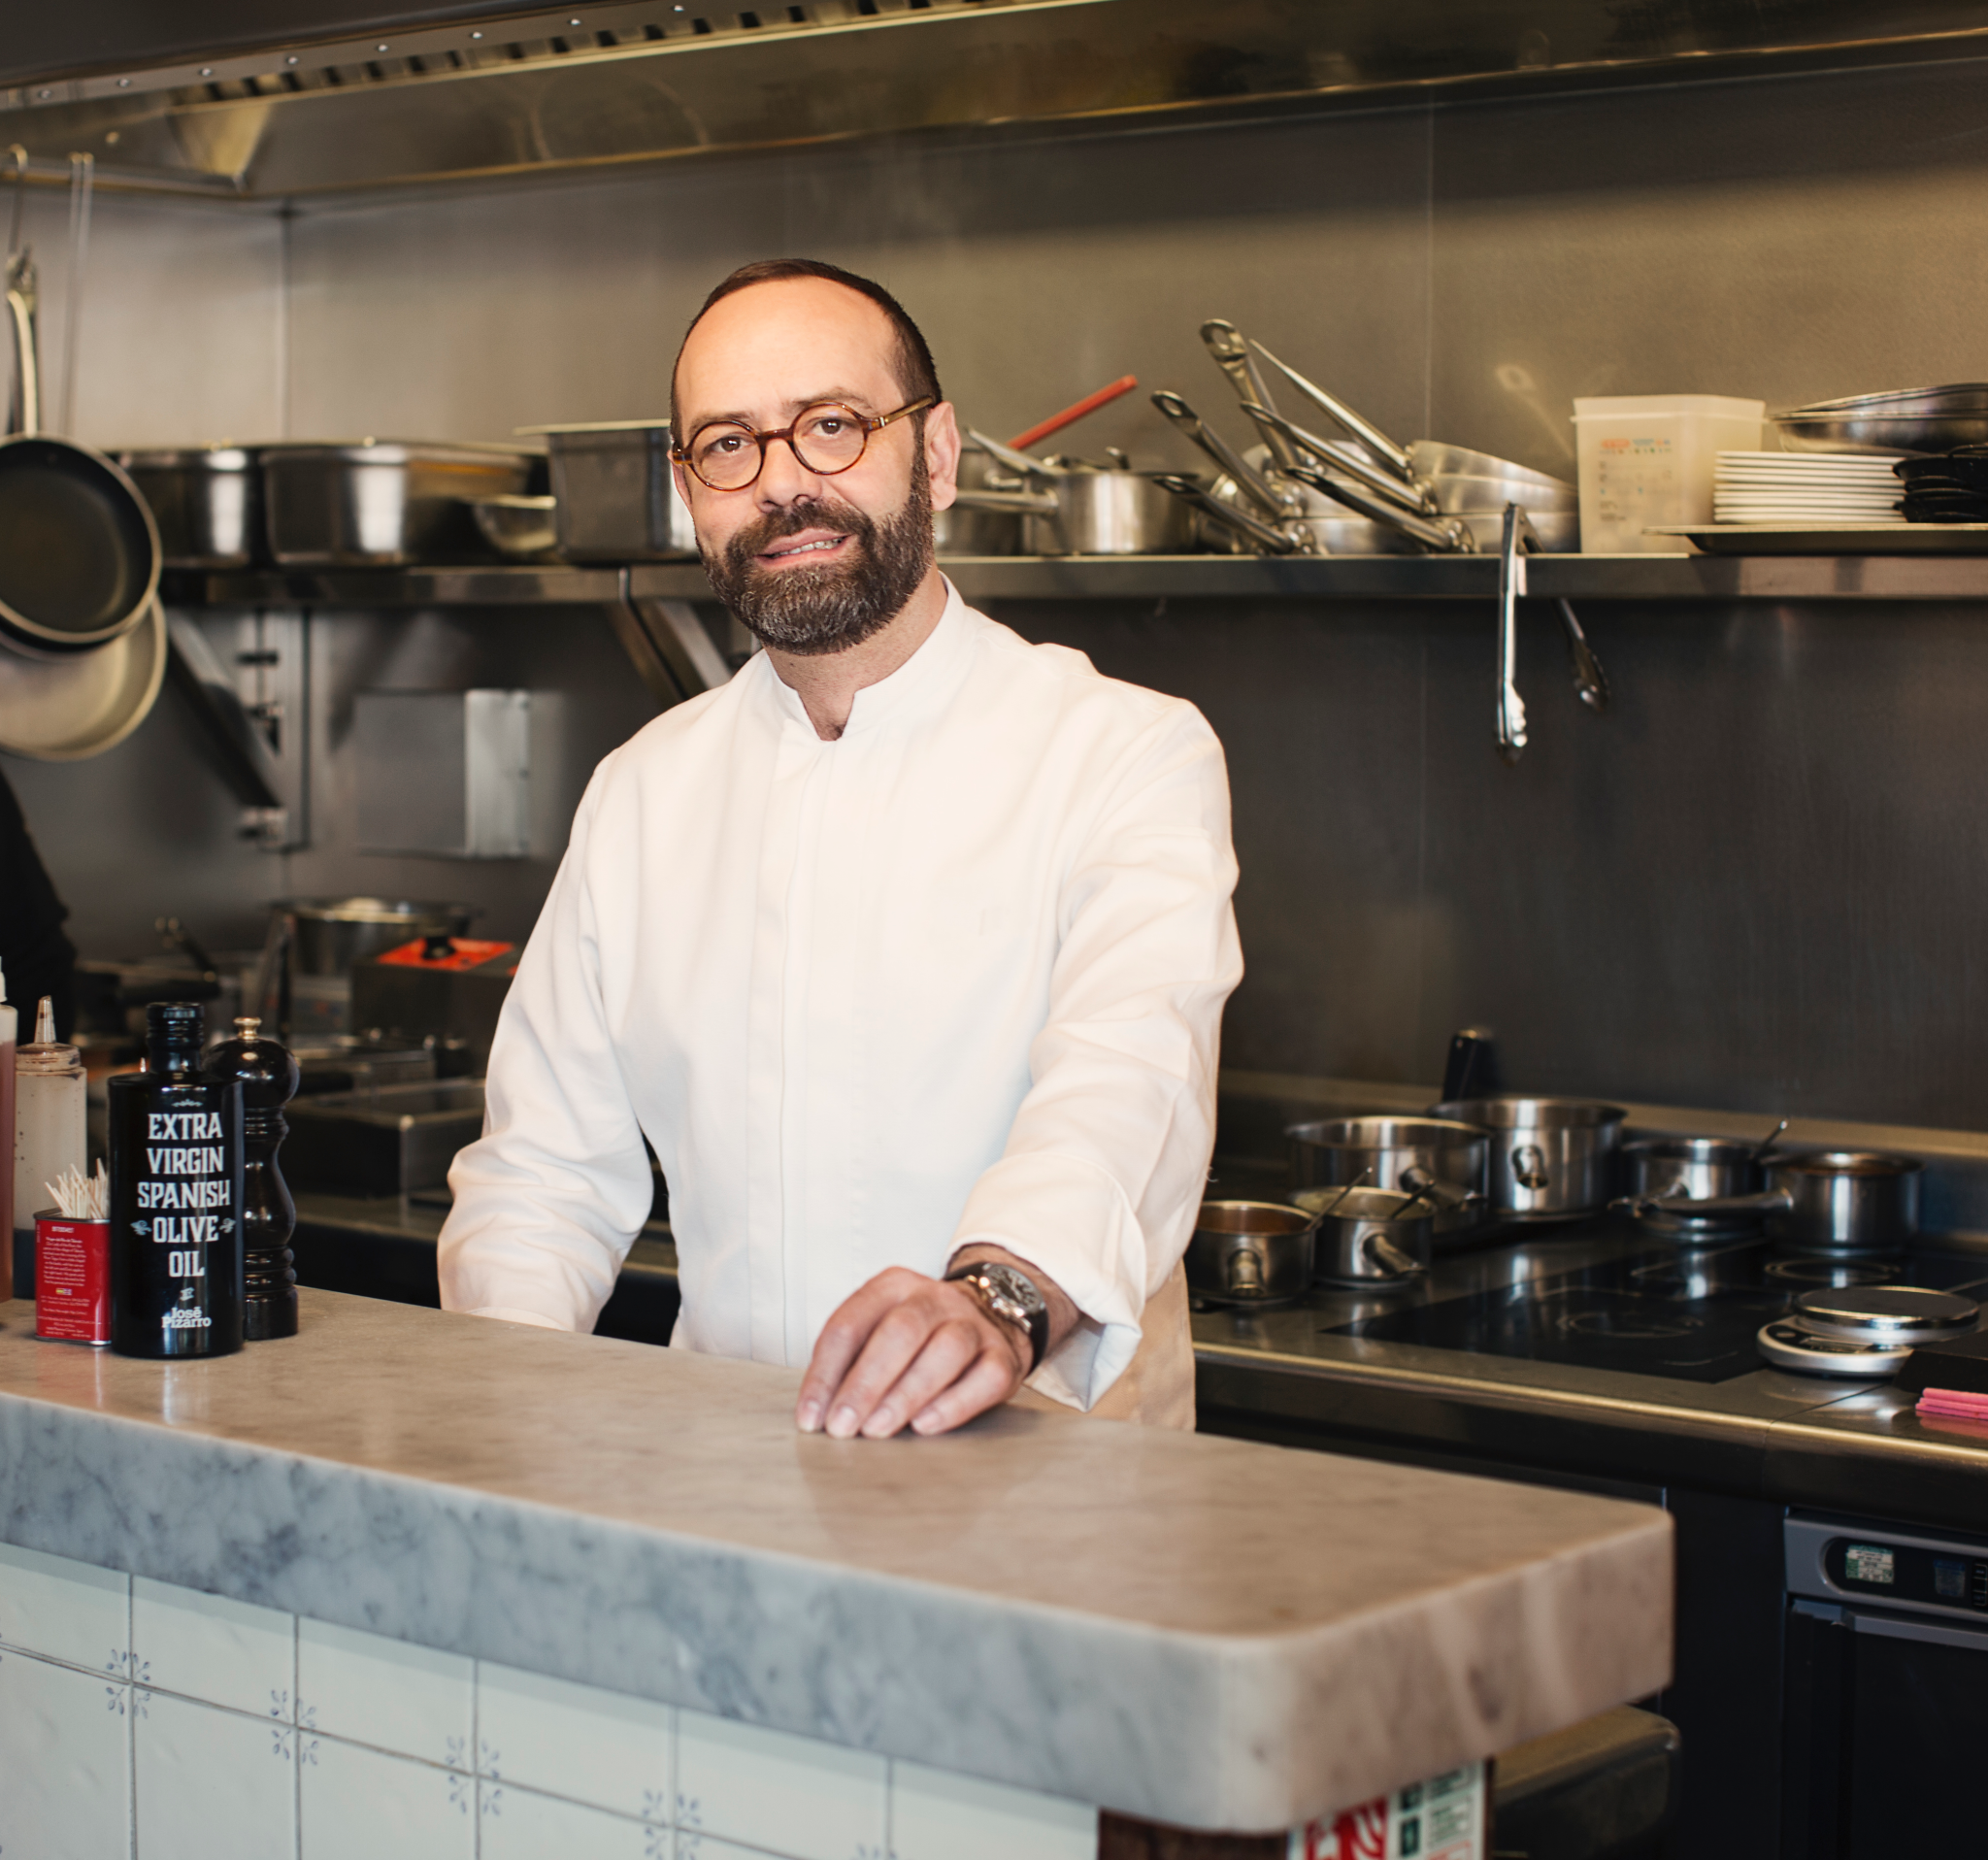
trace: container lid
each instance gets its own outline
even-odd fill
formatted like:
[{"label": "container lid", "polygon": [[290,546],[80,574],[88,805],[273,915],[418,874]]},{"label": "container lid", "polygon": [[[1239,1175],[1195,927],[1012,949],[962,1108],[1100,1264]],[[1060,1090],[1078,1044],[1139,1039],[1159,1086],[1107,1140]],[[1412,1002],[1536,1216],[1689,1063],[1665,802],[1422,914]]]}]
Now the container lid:
[{"label": "container lid", "polygon": [[1766,417],[1766,401],[1714,395],[1678,394],[1574,399],[1574,420],[1695,415],[1764,421]]},{"label": "container lid", "polygon": [[1800,1295],[1793,1309],[1799,1323],[1834,1335],[1872,1342],[1901,1341],[1971,1331],[1978,1321],[1980,1309],[1975,1301],[1956,1293],[1899,1285],[1866,1285],[1841,1288],[1820,1288]]}]

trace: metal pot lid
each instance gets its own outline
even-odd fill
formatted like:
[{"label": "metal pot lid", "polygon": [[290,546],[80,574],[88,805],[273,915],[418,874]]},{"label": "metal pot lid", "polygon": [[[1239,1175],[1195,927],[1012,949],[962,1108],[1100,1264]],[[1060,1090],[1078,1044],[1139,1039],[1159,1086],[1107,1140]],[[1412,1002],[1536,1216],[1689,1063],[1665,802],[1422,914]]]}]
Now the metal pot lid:
[{"label": "metal pot lid", "polygon": [[117,464],[126,470],[160,470],[192,467],[215,473],[242,473],[250,470],[255,460],[250,450],[230,442],[219,442],[210,446],[121,449],[112,454]]},{"label": "metal pot lid", "polygon": [[72,761],[93,757],[122,741],[145,720],[157,697],[167,665],[167,631],[163,611],[153,598],[137,628],[92,651],[34,659],[0,648],[0,750],[40,760]]},{"label": "metal pot lid", "polygon": [[1912,1352],[1910,1345],[1872,1343],[1815,1333],[1797,1323],[1781,1320],[1765,1325],[1757,1335],[1757,1348],[1772,1367],[1799,1374],[1869,1380],[1888,1379],[1904,1367]]},{"label": "metal pot lid", "polygon": [[1796,1298],[1791,1315],[1804,1328],[1835,1338],[1876,1344],[1908,1345],[1974,1330],[1981,1311],[1976,1302],[1959,1294],[1910,1286],[1871,1285],[1842,1288],[1817,1288]]}]

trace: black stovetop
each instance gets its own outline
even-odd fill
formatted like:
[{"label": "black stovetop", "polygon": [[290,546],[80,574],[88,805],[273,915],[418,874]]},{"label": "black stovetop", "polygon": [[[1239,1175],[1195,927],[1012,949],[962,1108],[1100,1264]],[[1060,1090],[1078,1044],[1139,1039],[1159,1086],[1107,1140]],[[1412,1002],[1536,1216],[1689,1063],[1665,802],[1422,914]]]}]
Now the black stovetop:
[{"label": "black stovetop", "polygon": [[1333,1334],[1706,1383],[1724,1382],[1762,1368],[1755,1339],[1762,1326],[1785,1313],[1793,1297],[1819,1285],[1886,1281],[1958,1290],[1988,1301],[1981,1254],[1944,1254],[1922,1243],[1907,1262],[1874,1264],[1778,1254],[1758,1241],[1696,1249],[1641,1252],[1556,1275],[1363,1317],[1327,1329]]}]

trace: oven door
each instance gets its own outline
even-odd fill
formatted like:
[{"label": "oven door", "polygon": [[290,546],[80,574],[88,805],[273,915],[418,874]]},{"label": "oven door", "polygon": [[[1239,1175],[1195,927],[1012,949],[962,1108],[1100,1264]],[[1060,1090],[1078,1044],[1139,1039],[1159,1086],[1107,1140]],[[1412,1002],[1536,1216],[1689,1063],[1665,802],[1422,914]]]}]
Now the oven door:
[{"label": "oven door", "polygon": [[1987,1841],[1977,1780],[1988,1728],[1988,1622],[1981,1626],[1794,1597],[1787,1619],[1782,1860],[1849,1860],[1849,1856],[1978,1854]]}]

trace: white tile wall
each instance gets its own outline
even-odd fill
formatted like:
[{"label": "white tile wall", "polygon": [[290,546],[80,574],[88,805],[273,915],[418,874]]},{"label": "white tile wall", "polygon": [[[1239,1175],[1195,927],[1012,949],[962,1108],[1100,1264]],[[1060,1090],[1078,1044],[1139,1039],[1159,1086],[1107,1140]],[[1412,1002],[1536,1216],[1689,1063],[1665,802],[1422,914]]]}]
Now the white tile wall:
[{"label": "white tile wall", "polygon": [[432,1762],[469,1769],[474,1722],[475,1665],[468,1657],[414,1646],[373,1634],[299,1618],[297,1625],[297,1691],[299,1727]]},{"label": "white tile wall", "polygon": [[278,1721],[293,1721],[295,1617],[286,1613],[136,1577],[132,1586],[132,1677],[147,1685]]},{"label": "white tile wall", "polygon": [[882,1757],[686,1711],[679,1713],[677,1799],[679,1826],[744,1843],[796,1860],[851,1860],[883,1854],[886,1843],[888,1764]]},{"label": "white tile wall", "polygon": [[299,1850],[302,1860],[474,1860],[476,1838],[473,1779],[462,1774],[304,1733],[299,1745]]},{"label": "white tile wall", "polygon": [[480,1784],[480,1860],[671,1860],[671,1832],[665,1827],[627,1818],[511,1785],[485,1781]]},{"label": "white tile wall", "polygon": [[1092,1807],[901,1761],[891,1764],[891,1860],[1096,1860],[1099,1816]]},{"label": "white tile wall", "polygon": [[0,1652],[0,1854],[10,1860],[120,1860],[130,1852],[129,1729],[130,1689],[106,1677],[11,1651]]},{"label": "white tile wall", "polygon": [[128,1645],[129,1578],[81,1562],[0,1544],[0,1643],[90,1669],[122,1673]]},{"label": "white tile wall", "polygon": [[133,1734],[138,1850],[149,1860],[293,1860],[295,1844],[294,1732],[286,1725],[141,1689],[134,1696]]},{"label": "white tile wall", "polygon": [[384,1639],[0,1544],[0,1860],[1092,1860],[1096,1812],[1074,1804]]},{"label": "white tile wall", "polygon": [[668,1707],[482,1662],[478,1673],[478,1773],[488,1778],[571,1797],[628,1816],[667,1822],[673,1792],[671,1756],[675,1712]]}]

